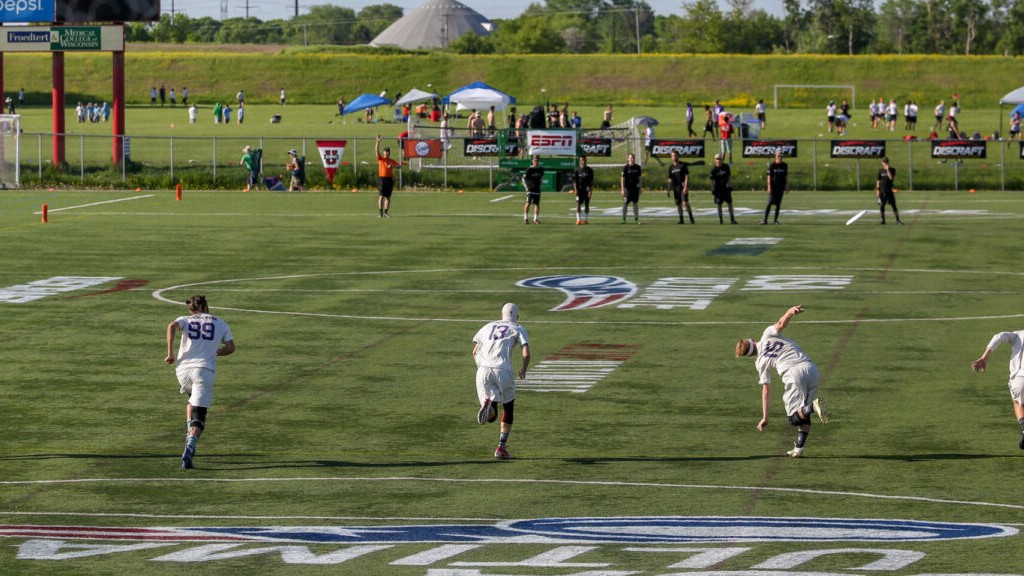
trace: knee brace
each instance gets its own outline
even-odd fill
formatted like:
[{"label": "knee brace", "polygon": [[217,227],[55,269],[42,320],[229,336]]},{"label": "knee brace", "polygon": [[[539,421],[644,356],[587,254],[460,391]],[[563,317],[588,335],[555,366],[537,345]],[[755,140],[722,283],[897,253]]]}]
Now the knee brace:
[{"label": "knee brace", "polygon": [[808,414],[802,417],[797,412],[789,416],[789,422],[794,426],[806,425],[812,423]]},{"label": "knee brace", "polygon": [[502,423],[513,425],[514,415],[514,400],[507,403],[504,403],[503,406]]},{"label": "knee brace", "polygon": [[205,422],[207,414],[207,408],[192,406],[192,419],[188,421],[188,428],[197,427],[201,431],[205,429]]}]

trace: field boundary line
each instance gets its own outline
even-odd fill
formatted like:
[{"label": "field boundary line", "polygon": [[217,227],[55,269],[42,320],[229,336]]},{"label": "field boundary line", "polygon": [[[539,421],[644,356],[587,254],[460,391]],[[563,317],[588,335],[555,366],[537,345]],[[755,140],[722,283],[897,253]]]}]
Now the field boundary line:
[{"label": "field boundary line", "polygon": [[[59,212],[95,206],[127,201],[147,198],[154,197],[156,194],[149,194],[145,195],[141,195],[127,198],[123,198],[103,201],[80,205],[48,209],[49,213]],[[32,214],[38,215],[42,213],[41,211],[37,211]]]},{"label": "field boundary line", "polygon": [[877,494],[873,493],[802,488],[698,484],[584,480],[485,478],[474,479],[456,478],[437,478],[406,476],[402,477],[268,477],[246,478],[90,478],[47,480],[22,480],[0,481],[0,485],[48,485],[101,483],[108,484],[149,483],[200,483],[223,484],[303,482],[402,482],[492,484],[496,482],[507,484],[534,484],[580,486],[701,490],[723,490],[801,494],[820,496],[835,496],[969,506],[1000,508],[1024,511],[1024,504],[1014,504],[937,498],[921,496]]}]

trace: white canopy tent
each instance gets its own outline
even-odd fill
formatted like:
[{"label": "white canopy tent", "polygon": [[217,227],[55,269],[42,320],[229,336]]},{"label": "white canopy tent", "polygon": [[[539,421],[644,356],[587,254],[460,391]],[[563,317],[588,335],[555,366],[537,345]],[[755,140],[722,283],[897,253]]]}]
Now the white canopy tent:
[{"label": "white canopy tent", "polygon": [[457,103],[457,109],[487,110],[492,106],[497,110],[503,110],[510,104],[515,102],[514,98],[497,90],[480,88],[471,88],[452,94],[449,98],[449,102]]},{"label": "white canopy tent", "polygon": [[438,97],[438,94],[427,92],[413,88],[400,98],[395,104],[395,106],[403,106],[404,104],[417,102],[425,100],[434,99]]}]

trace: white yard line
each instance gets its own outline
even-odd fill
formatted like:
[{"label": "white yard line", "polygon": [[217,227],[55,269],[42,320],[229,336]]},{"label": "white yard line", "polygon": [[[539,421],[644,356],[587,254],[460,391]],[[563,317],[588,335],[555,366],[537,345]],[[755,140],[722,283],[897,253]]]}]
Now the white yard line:
[{"label": "white yard line", "polygon": [[[81,205],[64,207],[62,208],[53,208],[47,209],[49,213],[71,210],[101,205],[133,200],[148,198],[155,196],[154,194],[146,194],[148,195],[143,195],[97,202]],[[41,214],[41,210],[33,213],[36,214]]]}]

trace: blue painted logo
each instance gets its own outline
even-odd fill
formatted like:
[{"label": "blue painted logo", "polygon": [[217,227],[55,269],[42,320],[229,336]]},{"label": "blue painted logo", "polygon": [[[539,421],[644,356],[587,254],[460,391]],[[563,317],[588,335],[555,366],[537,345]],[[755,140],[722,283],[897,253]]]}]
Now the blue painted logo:
[{"label": "blue painted logo", "polygon": [[556,289],[566,294],[565,302],[550,310],[559,311],[594,309],[624,301],[637,293],[637,285],[623,278],[611,276],[583,275],[559,275],[530,278],[517,282],[517,286],[523,287]]},{"label": "blue painted logo", "polygon": [[255,527],[135,528],[69,526],[0,526],[0,537],[9,537],[176,542],[268,542],[336,544],[395,543],[466,543],[489,544],[510,542],[545,544],[617,544],[745,543],[756,542],[919,542],[1016,536],[1017,528],[988,524],[951,523],[902,520],[759,517],[674,517],[553,518],[509,521],[491,525],[331,526]]}]

